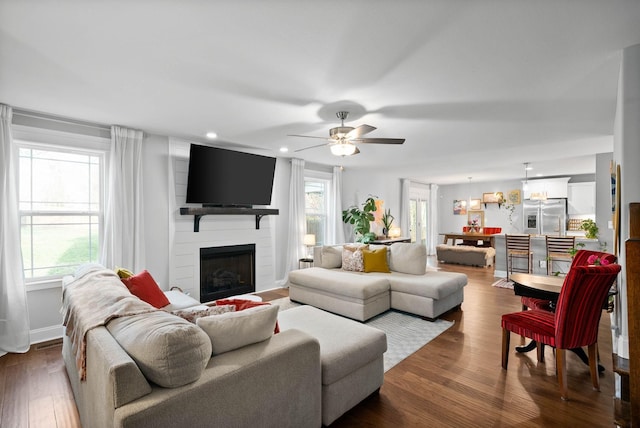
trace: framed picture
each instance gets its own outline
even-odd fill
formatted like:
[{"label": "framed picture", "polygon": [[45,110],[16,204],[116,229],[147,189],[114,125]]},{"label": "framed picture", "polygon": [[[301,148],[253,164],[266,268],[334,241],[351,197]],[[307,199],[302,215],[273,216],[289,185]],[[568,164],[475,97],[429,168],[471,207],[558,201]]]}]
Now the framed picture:
[{"label": "framed picture", "polygon": [[480,210],[475,210],[473,211],[469,211],[468,214],[468,223],[469,225],[476,224],[481,228],[485,227],[484,226],[484,211]]},{"label": "framed picture", "polygon": [[456,215],[463,215],[467,214],[467,201],[465,200],[454,200],[453,203],[453,214]]},{"label": "framed picture", "polygon": [[482,203],[481,199],[470,199],[469,211],[470,210],[480,210],[481,208],[481,203]]},{"label": "framed picture", "polygon": [[500,203],[504,202],[504,196],[502,192],[494,192],[490,193],[483,193],[482,202],[485,203]]},{"label": "framed picture", "polygon": [[522,194],[520,189],[509,190],[508,195],[507,202],[514,205],[517,205],[521,204]]}]

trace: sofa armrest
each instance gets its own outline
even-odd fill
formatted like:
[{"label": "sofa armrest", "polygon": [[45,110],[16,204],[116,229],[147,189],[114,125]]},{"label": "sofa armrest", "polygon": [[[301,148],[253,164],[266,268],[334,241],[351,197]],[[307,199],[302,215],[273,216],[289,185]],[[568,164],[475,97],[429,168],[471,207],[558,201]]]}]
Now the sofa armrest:
[{"label": "sofa armrest", "polygon": [[87,371],[86,381],[80,382],[75,360],[75,355],[71,350],[72,346],[68,337],[64,337],[63,355],[65,363],[83,425],[88,424],[95,426],[113,426],[113,415],[114,409],[152,392],[151,387],[133,360],[119,345],[107,330],[103,327],[97,327],[87,332],[87,355],[86,359]]},{"label": "sofa armrest", "polygon": [[176,388],[167,389],[154,386],[152,393],[115,410],[115,426],[143,428],[156,428],[160,426],[205,426],[218,427],[235,426],[296,427],[300,426],[317,427],[321,426],[321,372],[319,343],[316,339],[298,330],[292,329],[280,333],[267,340],[212,357],[201,378],[191,384]]}]

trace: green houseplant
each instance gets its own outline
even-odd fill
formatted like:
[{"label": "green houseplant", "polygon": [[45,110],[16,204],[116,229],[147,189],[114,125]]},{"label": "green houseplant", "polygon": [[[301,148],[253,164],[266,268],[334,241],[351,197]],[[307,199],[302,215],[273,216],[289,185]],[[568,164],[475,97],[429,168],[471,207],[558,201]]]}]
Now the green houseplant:
[{"label": "green houseplant", "polygon": [[582,221],[580,228],[585,231],[585,237],[589,239],[597,239],[599,231],[599,229],[595,221],[590,219],[587,219]]},{"label": "green houseplant", "polygon": [[342,211],[342,219],[344,223],[353,225],[357,242],[368,243],[376,239],[376,235],[370,231],[370,222],[374,220],[374,216],[372,213],[376,211],[377,207],[373,196],[369,196],[362,205],[362,208],[354,206]]}]

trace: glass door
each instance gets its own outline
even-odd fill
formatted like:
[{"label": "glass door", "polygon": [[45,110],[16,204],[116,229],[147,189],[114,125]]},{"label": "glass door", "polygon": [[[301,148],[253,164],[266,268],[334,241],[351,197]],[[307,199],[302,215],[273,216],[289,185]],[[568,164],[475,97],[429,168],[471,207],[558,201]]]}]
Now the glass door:
[{"label": "glass door", "polygon": [[427,201],[418,199],[410,199],[410,230],[411,242],[421,244],[427,244]]}]

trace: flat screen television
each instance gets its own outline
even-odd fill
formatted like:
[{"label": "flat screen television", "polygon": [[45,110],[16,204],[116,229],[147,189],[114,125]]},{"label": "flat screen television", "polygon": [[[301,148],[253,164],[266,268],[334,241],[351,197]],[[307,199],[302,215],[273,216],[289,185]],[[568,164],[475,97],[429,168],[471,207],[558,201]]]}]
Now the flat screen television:
[{"label": "flat screen television", "polygon": [[271,200],[276,158],[193,144],[190,148],[186,203],[200,203],[204,206],[249,207],[255,205],[269,205]]}]

